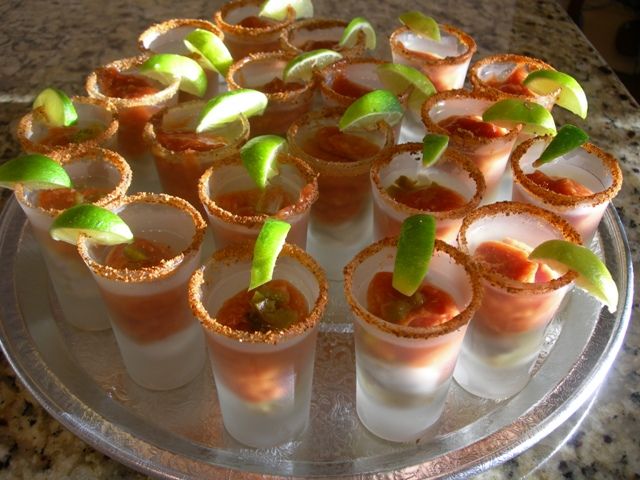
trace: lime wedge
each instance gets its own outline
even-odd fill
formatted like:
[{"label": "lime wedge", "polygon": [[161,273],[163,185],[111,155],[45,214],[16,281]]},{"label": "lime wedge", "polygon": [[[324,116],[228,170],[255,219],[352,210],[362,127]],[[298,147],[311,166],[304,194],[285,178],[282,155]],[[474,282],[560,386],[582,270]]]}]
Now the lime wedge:
[{"label": "lime wedge", "polygon": [[430,261],[434,251],[436,227],[435,220],[431,215],[419,214],[408,217],[403,221],[398,239],[392,282],[392,286],[401,293],[407,296],[413,295],[421,284],[427,272]]},{"label": "lime wedge", "polygon": [[139,68],[140,73],[153,79],[158,81],[164,85],[169,85],[179,78],[181,90],[199,97],[203,96],[207,88],[207,80],[205,72],[199,64],[194,60],[188,57],[175,54],[164,53],[154,55],[145,61]]},{"label": "lime wedge", "polygon": [[581,118],[586,118],[588,109],[588,104],[585,92],[580,85],[574,78],[567,74],[562,72],[551,70],[539,70],[529,73],[522,84],[537,94],[545,95],[554,91],[560,87],[561,91],[556,102],[558,105],[570,111]]},{"label": "lime wedge", "polygon": [[314,9],[311,0],[268,0],[262,5],[259,16],[281,21],[285,19],[287,15],[287,10],[289,6],[295,10],[295,19],[308,18],[313,17]]},{"label": "lime wedge", "polygon": [[67,173],[60,164],[48,157],[37,154],[23,156],[9,160],[0,166],[0,187],[14,189],[16,184],[21,184],[31,190],[71,187],[71,181]]},{"label": "lime wedge", "polygon": [[342,55],[337,52],[327,49],[320,49],[303,53],[290,60],[285,67],[283,73],[283,80],[288,81],[301,80],[305,82],[311,80],[314,69],[320,69],[341,59]]},{"label": "lime wedge", "polygon": [[47,88],[39,93],[35,99],[32,108],[35,109],[41,108],[46,118],[47,123],[56,127],[70,126],[77,122],[78,116],[75,108],[70,98],[61,90],[54,88]]},{"label": "lime wedge", "polygon": [[340,131],[355,128],[365,128],[375,126],[379,121],[384,121],[391,126],[395,125],[401,120],[404,113],[402,106],[395,95],[389,91],[385,90],[375,90],[364,95],[352,103],[343,114],[338,124]]},{"label": "lime wedge", "polygon": [[197,123],[196,132],[201,133],[215,128],[223,124],[232,122],[237,119],[240,114],[249,117],[256,115],[262,115],[268,103],[268,99],[266,95],[256,90],[248,89],[239,89],[222,93],[211,99],[206,103],[201,112]]},{"label": "lime wedge", "polygon": [[399,64],[388,63],[378,67],[377,72],[381,82],[388,90],[397,95],[404,94],[410,87],[414,87],[409,96],[408,104],[409,108],[415,111],[420,111],[421,106],[427,98],[437,92],[437,90],[428,77],[418,70],[410,66]]},{"label": "lime wedge", "polygon": [[423,139],[423,152],[422,165],[425,167],[435,164],[444,153],[448,147],[449,139],[448,135],[434,134],[427,134]]},{"label": "lime wedge", "polygon": [[131,243],[133,239],[133,234],[125,222],[116,214],[103,208],[90,204],[80,204],[63,211],[54,219],[50,229],[50,235],[54,240],[63,241],[71,244],[75,244],[80,234],[86,235],[97,243],[105,245],[113,245],[123,243]]},{"label": "lime wedge", "polygon": [[418,11],[410,11],[404,13],[399,16],[399,20],[413,32],[421,36],[440,42],[441,38],[439,26],[433,18],[425,15]]},{"label": "lime wedge", "polygon": [[499,125],[512,126],[521,123],[523,132],[535,135],[547,135],[556,133],[555,123],[553,118],[549,111],[537,103],[515,99],[505,99],[497,102],[491,106],[483,113],[482,120]]},{"label": "lime wedge", "polygon": [[229,68],[233,61],[231,54],[221,39],[210,31],[199,29],[195,29],[186,36],[183,41],[187,49],[200,56],[197,60],[203,68],[215,71],[224,76],[226,75]]},{"label": "lime wedge", "polygon": [[339,47],[353,47],[356,45],[360,31],[365,35],[365,48],[369,50],[373,50],[376,48],[377,40],[375,30],[369,21],[362,17],[354,17],[346,27],[339,42]]},{"label": "lime wedge", "polygon": [[618,300],[618,289],[607,268],[597,255],[586,247],[562,240],[549,240],[536,247],[529,255],[529,259],[542,260],[553,268],[558,268],[558,265],[566,267],[578,273],[576,285],[604,303],[612,314],[616,311]]},{"label": "lime wedge", "polygon": [[255,244],[254,249],[249,290],[256,288],[272,279],[274,269],[277,258],[283,247],[291,225],[283,221],[271,218],[268,218],[260,231]]},{"label": "lime wedge", "polygon": [[590,137],[582,129],[570,124],[566,124],[559,129],[556,136],[552,140],[542,153],[540,157],[533,163],[533,167],[538,167],[551,161],[579,147],[587,141]]},{"label": "lime wedge", "polygon": [[260,189],[265,189],[268,182],[272,177],[278,174],[277,162],[277,158],[287,147],[287,143],[285,139],[276,135],[262,135],[249,140],[240,150],[240,155],[243,163],[249,174]]}]

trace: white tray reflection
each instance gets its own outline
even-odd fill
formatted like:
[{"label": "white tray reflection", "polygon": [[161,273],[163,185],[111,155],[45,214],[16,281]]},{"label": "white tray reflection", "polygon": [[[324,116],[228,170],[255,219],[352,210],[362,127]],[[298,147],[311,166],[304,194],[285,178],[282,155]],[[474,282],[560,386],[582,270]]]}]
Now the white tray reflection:
[{"label": "white tray reflection", "polygon": [[622,305],[615,316],[599,309],[599,304],[581,292],[573,291],[548,330],[547,341],[531,382],[520,394],[504,402],[475,399],[454,384],[442,419],[433,429],[432,436],[414,444],[394,444],[377,439],[360,426],[355,410],[355,379],[353,346],[349,314],[343,305],[341,283],[333,282],[331,304],[319,337],[309,429],[299,440],[279,448],[258,451],[241,446],[224,432],[209,367],[190,385],[170,392],[149,392],[135,385],[126,374],[111,332],[86,333],[65,324],[53,298],[49,297],[48,280],[44,264],[17,203],[10,201],[0,220],[1,317],[0,336],[5,354],[25,384],[50,413],[78,435],[108,455],[139,470],[165,478],[249,478],[263,474],[290,476],[322,476],[395,478],[399,471],[421,478],[455,475],[465,476],[496,465],[525,450],[567,419],[596,389],[610,367],[621,344],[629,319],[632,295],[632,267],[626,239],[614,209],[608,208],[596,242],[621,291]]}]

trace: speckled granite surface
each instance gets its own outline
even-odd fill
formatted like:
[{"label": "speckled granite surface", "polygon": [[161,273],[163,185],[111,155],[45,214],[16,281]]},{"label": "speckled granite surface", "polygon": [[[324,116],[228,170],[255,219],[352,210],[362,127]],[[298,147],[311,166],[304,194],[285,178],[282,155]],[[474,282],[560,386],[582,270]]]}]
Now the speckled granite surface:
[{"label": "speckled granite surface", "polygon": [[[0,67],[0,158],[5,159],[18,155],[18,146],[11,133],[14,122],[27,110],[35,94],[44,86],[55,85],[69,92],[80,93],[85,75],[92,68],[109,60],[135,54],[137,34],[152,22],[173,17],[210,17],[221,1],[188,0],[184,2],[165,0],[114,1],[104,2],[10,0],[0,3],[2,61]],[[634,260],[638,258],[638,225],[640,217],[640,111],[612,72],[554,1],[470,0],[437,3],[421,0],[410,5],[464,29],[474,36],[479,45],[478,58],[486,54],[506,51],[527,54],[543,59],[561,70],[572,72],[585,88],[590,100],[589,122],[580,122],[574,117],[556,115],[560,124],[569,119],[588,130],[594,142],[613,153],[620,161],[626,181],[615,203],[628,233]],[[483,474],[480,478],[612,478],[640,478],[640,326],[636,299],[630,327],[620,354],[596,398],[538,444],[507,463]],[[0,479],[86,478],[107,479],[117,478],[132,479],[144,477],[99,453],[70,433],[47,414],[16,379],[3,356],[0,365]],[[349,18],[365,14],[378,28],[381,35],[390,33],[398,14],[407,8],[406,2],[399,0],[372,3],[363,1],[316,0],[318,14]]]}]

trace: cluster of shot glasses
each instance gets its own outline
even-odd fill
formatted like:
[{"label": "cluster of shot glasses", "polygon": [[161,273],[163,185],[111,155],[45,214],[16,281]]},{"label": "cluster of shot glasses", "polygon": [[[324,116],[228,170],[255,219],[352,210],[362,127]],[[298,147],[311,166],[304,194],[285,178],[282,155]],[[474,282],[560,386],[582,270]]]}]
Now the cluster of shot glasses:
[{"label": "cluster of shot glasses", "polygon": [[[287,90],[267,93],[269,103],[263,116],[241,117],[206,134],[215,141],[211,149],[171,149],[161,139],[162,133],[192,123],[205,101],[220,89],[259,88],[277,78],[292,57],[317,44],[336,46],[347,22],[333,19],[296,20],[291,9],[283,21],[268,21],[255,27],[240,25],[244,19],[257,16],[261,0],[232,0],[214,15],[215,24],[204,20],[177,19],[153,25],[139,37],[140,56],[115,61],[89,74],[86,85],[89,98],[73,97],[81,125],[99,125],[101,134],[66,147],[49,143],[47,127],[31,112],[22,119],[17,132],[25,152],[46,154],[62,164],[76,185],[102,188],[106,193],[97,203],[120,215],[137,237],[169,244],[175,255],[157,265],[136,270],[105,265],[108,248],[81,237],[76,248],[51,240],[47,229],[60,210],[38,206],[39,192],[17,187],[15,196],[26,214],[39,243],[66,320],[81,330],[113,329],[128,374],[138,384],[154,391],[183,387],[200,373],[208,350],[225,427],[234,438],[253,447],[271,447],[297,438],[305,429],[309,413],[318,326],[327,303],[328,281],[344,281],[345,298],[353,317],[356,356],[357,412],[362,422],[374,435],[399,443],[421,438],[440,417],[452,379],[476,396],[499,400],[513,396],[525,386],[543,341],[545,329],[576,278],[571,271],[544,283],[525,283],[507,278],[471,261],[480,243],[509,238],[533,247],[546,240],[559,239],[589,245],[607,205],[620,188],[621,174],[614,158],[589,143],[542,169],[548,174],[574,178],[596,193],[586,198],[556,194],[534,184],[526,175],[549,141],[543,137],[525,138],[518,125],[495,139],[444,130],[442,121],[456,115],[479,115],[495,102],[510,95],[488,84],[486,78],[505,77],[516,68],[552,68],[537,60],[512,54],[484,58],[471,67],[472,90],[462,90],[476,45],[470,35],[444,24],[440,43],[420,37],[404,26],[394,31],[389,40],[393,62],[415,66],[426,74],[439,91],[417,109],[407,108],[401,125],[382,124],[349,133],[375,147],[374,153],[352,161],[328,160],[307,147],[320,128],[336,128],[345,108],[356,99],[333,89],[335,78],[346,78],[366,91],[383,88],[375,71],[383,61],[365,56],[364,39],[339,50],[344,58],[316,72],[310,81]],[[237,331],[216,322],[216,314],[224,300],[248,286],[252,255],[252,243],[269,214],[241,215],[220,207],[219,196],[253,187],[237,151],[250,137],[265,133],[286,135],[289,151],[279,157],[279,175],[272,180],[294,199],[274,215],[293,225],[273,276],[294,283],[308,303],[309,317],[285,330],[262,332]],[[367,286],[376,272],[393,270],[397,234],[404,219],[422,211],[395,201],[387,191],[399,176],[415,177],[418,173],[452,189],[464,198],[464,204],[449,211],[434,211],[438,239],[426,280],[451,294],[460,313],[438,327],[415,327],[393,324],[371,314],[367,307]],[[223,39],[235,60],[222,83],[215,72],[206,68],[209,85],[203,100],[182,91],[178,80],[135,97],[112,95],[100,75],[107,70],[135,77],[137,68],[153,53],[189,54],[181,39],[195,29],[204,29]],[[422,144],[397,140],[421,138],[427,132],[448,134],[450,147],[437,163],[425,169],[419,167]],[[201,268],[200,256],[207,226],[201,214],[206,214],[216,250]],[[505,176],[511,166],[514,201],[494,202],[505,197]],[[552,109],[557,93],[526,98]],[[125,193],[154,191],[160,183],[163,193]]]}]

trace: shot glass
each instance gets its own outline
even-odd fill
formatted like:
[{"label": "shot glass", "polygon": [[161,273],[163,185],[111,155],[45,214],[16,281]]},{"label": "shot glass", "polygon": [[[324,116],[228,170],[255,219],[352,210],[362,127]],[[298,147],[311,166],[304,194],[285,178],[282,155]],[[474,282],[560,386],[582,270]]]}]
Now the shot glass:
[{"label": "shot glass", "polygon": [[431,283],[451,296],[459,312],[447,321],[438,325],[427,327],[408,326],[388,322],[370,312],[367,299],[370,282],[376,273],[393,271],[398,237],[389,237],[373,244],[362,251],[344,268],[344,291],[353,316],[356,358],[356,408],[360,420],[369,431],[384,439],[397,442],[415,441],[425,435],[442,413],[456,362],[468,323],[479,304],[482,290],[475,267],[468,257],[455,248],[438,239],[424,283]]},{"label": "shot glass", "polygon": [[358,98],[371,91],[385,88],[377,73],[377,68],[387,62],[379,59],[363,57],[349,57],[340,60],[323,68],[318,71],[319,87],[324,107],[339,107],[346,108]]},{"label": "shot glass", "polygon": [[463,87],[470,61],[477,48],[475,42],[469,35],[458,29],[448,25],[440,25],[441,38],[440,42],[419,36],[411,31],[408,27],[400,27],[393,32],[389,39],[393,62],[412,66],[422,71],[432,82],[438,91],[458,89]]},{"label": "shot glass", "polygon": [[[199,55],[192,52],[184,45],[184,38],[195,29],[199,29],[211,32],[222,40],[224,36],[220,30],[212,23],[208,21],[200,19],[194,19],[176,18],[152,25],[141,34],[138,39],[138,45],[140,50],[144,53],[169,53],[187,56],[199,61]],[[216,71],[211,69],[205,65],[209,62],[201,63],[199,62],[204,69],[207,79],[207,89],[202,98],[206,100],[216,95],[219,89],[220,77]],[[182,97],[184,92],[179,92]]]},{"label": "shot glass", "polygon": [[36,153],[46,155],[58,150],[72,148],[79,148],[84,149],[94,147],[115,148],[115,135],[118,130],[118,121],[115,114],[115,110],[105,101],[92,98],[75,96],[71,99],[78,116],[77,124],[66,127],[54,127],[47,124],[44,120],[39,110],[31,111],[22,117],[17,128],[17,137],[23,150],[28,153]]},{"label": "shot glass", "polygon": [[[438,162],[428,167],[422,167],[422,143],[406,143],[389,148],[372,166],[370,174],[373,196],[373,239],[379,240],[385,237],[398,235],[403,221],[410,216],[422,213],[428,213],[436,219],[436,237],[455,246],[456,237],[464,216],[478,206],[484,195],[485,183],[481,173],[475,164],[466,158],[452,151],[446,151]],[[415,181],[417,186],[424,185],[422,192],[416,191],[401,197],[392,195],[389,190],[403,176],[410,182]]]},{"label": "shot glass", "polygon": [[249,124],[245,116],[240,116],[237,120],[200,134],[194,132],[199,113],[207,102],[201,101],[192,101],[163,109],[152,117],[145,127],[145,139],[150,147],[163,190],[166,193],[186,199],[204,215],[204,210],[198,196],[198,182],[201,175],[213,164],[231,156],[237,155],[241,146],[245,143],[249,135]]},{"label": "shot glass", "polygon": [[[493,266],[481,261],[477,262],[484,290],[483,300],[468,327],[454,376],[458,384],[474,395],[492,399],[505,399],[516,394],[526,386],[543,343],[546,328],[558,309],[565,295],[572,287],[576,274],[571,271],[563,274],[547,275],[550,279],[537,282],[522,282],[500,273]],[[552,213],[531,205],[514,202],[498,202],[478,209],[468,214],[463,221],[458,237],[459,249],[473,257],[476,251],[484,242],[514,240],[524,248],[534,248],[544,241],[556,239],[579,243],[579,236],[566,221]]]},{"label": "shot glass", "polygon": [[74,246],[53,240],[48,232],[54,218],[65,209],[74,205],[79,197],[81,201],[90,202],[103,207],[108,207],[125,194],[131,182],[131,171],[128,164],[120,155],[108,150],[92,147],[85,150],[68,150],[56,157],[72,180],[73,189],[38,190],[31,191],[17,184],[15,191],[16,199],[26,215],[44,258],[52,285],[65,321],[79,329],[89,331],[107,330],[110,326],[107,312],[103,304],[96,284]]},{"label": "shot glass", "polygon": [[223,32],[225,43],[233,58],[238,60],[252,53],[267,52],[275,51],[280,49],[280,36],[285,28],[292,24],[295,19],[295,11],[290,7],[284,20],[280,21],[257,17],[264,0],[233,0],[224,4],[214,15],[215,24]]},{"label": "shot glass", "polygon": [[95,278],[109,313],[113,331],[128,374],[140,386],[153,390],[169,390],[185,385],[201,371],[206,357],[203,333],[198,321],[192,315],[189,307],[187,286],[189,278],[200,262],[200,252],[206,225],[199,213],[186,200],[162,194],[142,193],[125,197],[111,207],[131,229],[136,239],[143,239],[169,251],[172,256],[152,266],[130,268],[110,260],[114,247],[94,244],[88,237],[81,236],[78,241],[78,251]]},{"label": "shot glass", "polygon": [[537,95],[522,84],[529,73],[539,70],[555,70],[553,67],[542,61],[535,58],[513,54],[500,54],[485,57],[472,65],[469,72],[469,78],[474,89],[483,90],[501,94],[507,97],[536,102],[551,111],[560,92],[560,88],[545,95]]},{"label": "shot glass", "polygon": [[265,448],[276,446],[295,439],[305,430],[309,417],[317,327],[327,302],[327,282],[323,272],[316,262],[301,249],[286,243],[276,263],[273,278],[285,280],[295,285],[306,301],[309,313],[307,317],[283,330],[272,330],[265,332],[251,332],[235,329],[217,322],[216,316],[225,300],[248,287],[253,253],[253,243],[247,242],[228,247],[217,252],[192,276],[189,287],[189,301],[193,312],[203,325],[223,420],[226,430],[238,441],[252,447]]},{"label": "shot glass", "polygon": [[292,56],[282,51],[252,54],[234,63],[230,68],[227,75],[227,83],[230,91],[245,88],[255,89],[264,93],[268,99],[268,104],[263,115],[250,117],[250,128],[251,136],[267,134],[284,134],[295,119],[303,115],[311,109],[316,83],[314,79],[308,81],[304,83],[294,82],[283,82],[282,77],[283,70]]},{"label": "shot glass", "polygon": [[427,132],[448,135],[449,139],[449,149],[457,152],[472,160],[478,166],[484,177],[486,185],[485,201],[495,200],[499,193],[500,183],[507,167],[508,160],[521,128],[519,125],[511,130],[499,128],[499,136],[480,136],[469,130],[446,128],[446,122],[457,117],[469,117],[475,119],[480,119],[484,111],[496,102],[503,98],[500,94],[482,91],[453,90],[446,92],[440,92],[430,97],[422,106],[422,119]]},{"label": "shot glass", "polygon": [[[622,172],[615,158],[594,145],[588,143],[539,168],[534,168],[532,164],[538,159],[550,141],[549,137],[538,137],[526,141],[518,146],[511,157],[510,163],[514,182],[512,194],[512,200],[533,204],[554,212],[569,222],[580,235],[584,244],[589,246],[607,206],[620,190],[622,185]],[[568,182],[576,182],[587,189],[582,191],[571,186]]]},{"label": "shot glass", "polygon": [[138,176],[137,167],[134,160],[144,155],[147,151],[143,138],[144,126],[151,116],[164,107],[176,103],[179,84],[179,80],[166,87],[137,73],[136,69],[148,58],[147,54],[115,61],[95,70],[87,77],[85,86],[88,93],[91,97],[106,101],[113,106],[117,113],[119,122],[118,135],[118,145],[117,149],[133,166],[134,176]]},{"label": "shot glass", "polygon": [[[261,192],[252,180],[238,155],[218,161],[203,174],[199,181],[198,190],[200,200],[206,211],[216,247],[218,249],[247,240],[255,240],[266,219],[273,216],[292,225],[287,240],[305,250],[307,242],[307,232],[311,207],[318,198],[317,174],[306,164],[294,156],[282,155],[277,159],[279,174],[271,179],[266,191]],[[265,206],[264,213],[256,213],[257,204],[262,201]]]},{"label": "shot glass", "polygon": [[365,38],[364,34],[360,32],[357,40],[354,46],[350,47],[340,47],[339,43],[345,28],[349,24],[345,21],[339,19],[319,18],[300,20],[293,23],[283,30],[280,39],[280,45],[281,49],[295,56],[305,52],[321,49],[328,49],[336,51],[347,57],[358,57],[362,56],[365,50]]}]

